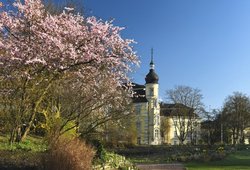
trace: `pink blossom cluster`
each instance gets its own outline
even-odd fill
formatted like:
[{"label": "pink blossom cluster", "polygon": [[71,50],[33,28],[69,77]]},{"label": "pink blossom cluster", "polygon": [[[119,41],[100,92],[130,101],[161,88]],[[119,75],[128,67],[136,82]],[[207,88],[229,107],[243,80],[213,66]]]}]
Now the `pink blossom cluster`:
[{"label": "pink blossom cluster", "polygon": [[[127,39],[123,39],[120,35],[122,28],[113,25],[112,22],[105,22],[94,17],[85,18],[79,14],[74,14],[67,9],[59,15],[52,15],[45,10],[41,0],[26,0],[22,1],[18,0],[13,4],[17,9],[16,11],[0,11],[0,66],[3,68],[22,70],[18,74],[31,76],[30,70],[37,70],[42,68],[51,72],[73,72],[80,77],[86,78],[90,74],[106,76],[112,79],[116,85],[121,85],[124,80],[129,80],[127,75],[134,66],[138,65],[138,59],[133,50],[131,45],[135,41]],[[22,68],[29,68],[28,73],[26,69],[19,69]]]}]

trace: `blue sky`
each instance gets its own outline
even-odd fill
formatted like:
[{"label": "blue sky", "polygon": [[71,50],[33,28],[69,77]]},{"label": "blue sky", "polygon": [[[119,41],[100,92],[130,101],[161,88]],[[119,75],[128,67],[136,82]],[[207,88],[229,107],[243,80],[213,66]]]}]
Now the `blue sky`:
[{"label": "blue sky", "polygon": [[113,24],[126,27],[122,34],[124,38],[131,38],[138,42],[134,48],[141,60],[141,66],[133,75],[133,80],[144,85],[144,78],[148,71],[150,59],[150,49],[154,47],[154,55],[156,67],[156,71],[160,78],[160,98],[165,99],[165,90],[174,88],[177,85],[186,85],[200,89],[204,97],[203,101],[207,108],[221,108],[226,97],[235,91],[239,91],[248,95],[250,94],[250,1],[246,0],[160,0],[156,1],[150,0],[128,0],[124,1],[112,0],[85,0],[84,5],[86,15],[93,15],[104,20],[116,19]]}]

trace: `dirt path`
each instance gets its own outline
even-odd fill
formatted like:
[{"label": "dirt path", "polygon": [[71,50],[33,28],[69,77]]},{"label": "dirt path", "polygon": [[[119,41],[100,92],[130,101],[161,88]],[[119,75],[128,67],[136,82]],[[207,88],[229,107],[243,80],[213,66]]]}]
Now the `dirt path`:
[{"label": "dirt path", "polygon": [[184,166],[181,164],[138,164],[137,167],[141,170],[185,170]]}]

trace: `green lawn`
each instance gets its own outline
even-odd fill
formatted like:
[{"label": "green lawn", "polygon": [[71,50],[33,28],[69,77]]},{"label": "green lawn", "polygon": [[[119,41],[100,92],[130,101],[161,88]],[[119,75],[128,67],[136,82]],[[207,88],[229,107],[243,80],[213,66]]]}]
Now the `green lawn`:
[{"label": "green lawn", "polygon": [[38,152],[42,152],[46,151],[47,147],[47,146],[42,138],[35,136],[37,137],[27,136],[27,137],[23,142],[19,143],[15,143],[11,145],[10,145],[8,141],[9,137],[6,135],[0,135],[0,150],[3,151],[25,151]]},{"label": "green lawn", "polygon": [[196,162],[186,163],[185,166],[189,170],[244,170],[246,169],[250,170],[250,150],[246,150],[244,151],[238,151],[234,153],[231,154],[223,160],[219,161],[205,162]]}]

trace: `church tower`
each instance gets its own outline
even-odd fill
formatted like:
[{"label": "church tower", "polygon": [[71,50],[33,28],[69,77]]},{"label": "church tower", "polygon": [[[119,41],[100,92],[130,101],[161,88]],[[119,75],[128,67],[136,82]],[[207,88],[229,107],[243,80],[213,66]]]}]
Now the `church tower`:
[{"label": "church tower", "polygon": [[161,144],[160,129],[160,106],[158,100],[159,83],[158,85],[159,78],[158,76],[155,72],[153,58],[153,49],[151,49],[151,56],[150,69],[148,74],[147,74],[145,79],[146,83],[146,98],[148,101],[148,144],[153,145],[157,145]]}]

